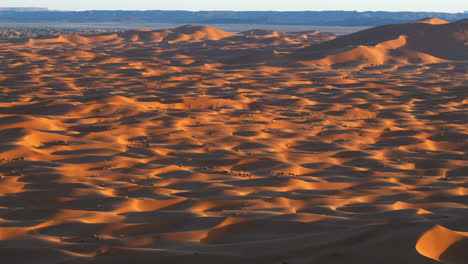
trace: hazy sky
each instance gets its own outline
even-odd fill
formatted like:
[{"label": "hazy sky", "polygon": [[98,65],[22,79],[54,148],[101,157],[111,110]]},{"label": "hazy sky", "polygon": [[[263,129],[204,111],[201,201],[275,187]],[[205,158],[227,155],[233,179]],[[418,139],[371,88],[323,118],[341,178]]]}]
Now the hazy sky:
[{"label": "hazy sky", "polygon": [[50,9],[67,10],[100,10],[104,9],[109,10],[280,10],[284,11],[288,10],[292,11],[301,10],[342,10],[373,11],[377,10],[382,11],[427,11],[450,12],[459,12],[468,11],[468,0],[377,0],[226,0],[121,0],[14,0],[0,0],[0,6],[7,7],[49,7]]}]

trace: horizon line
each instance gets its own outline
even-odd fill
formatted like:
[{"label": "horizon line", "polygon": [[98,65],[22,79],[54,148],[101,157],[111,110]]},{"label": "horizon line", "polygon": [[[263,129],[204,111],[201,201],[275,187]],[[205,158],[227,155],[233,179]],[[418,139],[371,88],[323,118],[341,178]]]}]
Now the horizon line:
[{"label": "horizon line", "polygon": [[[15,9],[26,9],[31,8],[44,9],[48,10],[43,12],[78,12],[101,11],[134,11],[138,12],[153,11],[166,11],[199,12],[355,12],[359,13],[374,12],[402,13],[436,13],[459,14],[468,13],[468,10],[458,11],[459,12],[439,11],[422,11],[402,10],[398,11],[392,10],[361,10],[363,11],[355,10],[334,9],[324,10],[221,10],[223,9],[215,10],[197,10],[175,9],[87,9],[73,10],[53,9],[47,8],[49,7],[30,6],[21,7],[15,6],[10,7],[6,6],[0,6],[0,13],[2,8]],[[24,11],[27,12],[40,12],[42,11]]]}]

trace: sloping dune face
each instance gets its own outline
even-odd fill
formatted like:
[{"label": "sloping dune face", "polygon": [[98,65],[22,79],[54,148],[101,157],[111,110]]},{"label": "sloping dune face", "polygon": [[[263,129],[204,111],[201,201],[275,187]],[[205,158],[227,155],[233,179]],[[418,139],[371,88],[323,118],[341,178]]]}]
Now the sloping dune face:
[{"label": "sloping dune face", "polygon": [[465,263],[468,256],[466,249],[468,246],[468,232],[463,233],[450,230],[440,226],[435,226],[435,227],[426,232],[419,240],[416,246],[417,251],[425,256],[444,263],[455,264],[460,264]]},{"label": "sloping dune face", "polygon": [[441,19],[435,18],[423,18],[425,19],[421,19],[414,22],[412,23],[423,23],[437,25],[450,23],[446,21]]},{"label": "sloping dune face", "polygon": [[450,61],[468,61],[468,47],[466,44],[468,40],[468,20],[464,20],[452,23],[448,23],[444,21],[435,19],[426,19],[407,24],[387,25],[370,29],[341,37],[297,52],[296,56],[301,58],[309,63],[315,63],[328,65],[339,64],[374,64],[397,63],[438,63]]},{"label": "sloping dune face", "polygon": [[[437,54],[437,45],[420,48],[434,36],[445,36],[445,43],[453,53],[464,38],[464,21],[436,26],[425,24],[395,26],[423,28],[421,35],[388,27],[374,29],[377,42],[360,48],[359,54],[344,54],[340,60],[373,60],[380,65],[339,66],[332,61],[318,65],[293,57],[301,51],[333,46],[345,40],[351,43],[373,39],[368,31],[331,41],[333,34],[314,32],[285,33],[257,30],[235,35],[209,27],[191,26],[157,31],[137,30],[107,34],[81,35],[72,34],[53,39],[27,41],[20,43],[0,42],[0,255],[1,264],[36,263],[44,264],[175,263],[336,264],[465,263],[468,200],[467,121],[468,63]],[[407,58],[388,64],[391,53],[411,50],[436,59],[414,64]]]},{"label": "sloping dune face", "polygon": [[212,40],[219,40],[225,38],[236,36],[236,34],[225,32],[219,29],[207,26],[186,25],[175,29],[159,30],[151,31],[153,30],[132,30],[120,33],[121,34],[98,34],[86,36],[82,36],[77,34],[65,34],[57,38],[51,39],[32,39],[27,43],[31,45],[37,44],[58,43],[66,43],[74,45],[80,45],[101,42],[120,42],[124,41],[141,42],[163,42],[167,43],[186,42],[196,42]]},{"label": "sloping dune face", "polygon": [[177,28],[173,29],[152,31],[150,30],[134,30],[125,32],[121,34],[125,39],[129,39],[134,41],[155,42],[167,42],[171,43],[182,42],[196,42],[212,40],[218,40],[229,37],[235,36],[236,34],[225,32],[219,29],[208,26],[187,25]]}]

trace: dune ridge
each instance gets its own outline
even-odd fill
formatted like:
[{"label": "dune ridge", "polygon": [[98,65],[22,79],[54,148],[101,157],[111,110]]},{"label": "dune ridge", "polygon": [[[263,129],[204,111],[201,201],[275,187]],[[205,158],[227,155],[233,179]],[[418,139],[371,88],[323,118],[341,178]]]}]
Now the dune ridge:
[{"label": "dune ridge", "polygon": [[155,31],[142,29],[125,31],[120,33],[109,33],[89,35],[67,34],[62,35],[57,38],[49,39],[30,39],[27,43],[31,45],[55,42],[72,44],[73,45],[88,44],[113,41],[118,42],[124,41],[143,42],[163,42],[167,43],[188,42],[193,42],[211,40],[217,40],[237,35],[230,33],[208,26],[185,25],[174,29],[156,30]]},{"label": "dune ridge", "polygon": [[468,244],[468,232],[458,232],[447,229],[441,226],[436,226],[424,233],[418,241],[416,248],[418,252],[425,256],[443,262],[441,263],[458,264],[465,263],[467,254],[464,250]]},{"label": "dune ridge", "polygon": [[446,21],[438,18],[434,18],[428,17],[429,18],[425,18],[412,22],[415,23],[424,23],[436,25],[443,24],[445,24],[450,23]]},{"label": "dune ridge", "polygon": [[465,45],[468,40],[468,32],[467,34],[468,23],[467,19],[451,23],[435,19],[425,19],[416,22],[404,24],[387,25],[373,28],[337,38],[296,52],[295,56],[300,56],[305,62],[310,63],[330,65],[339,64],[376,64],[399,63],[441,63],[451,61],[468,61],[468,47]]}]

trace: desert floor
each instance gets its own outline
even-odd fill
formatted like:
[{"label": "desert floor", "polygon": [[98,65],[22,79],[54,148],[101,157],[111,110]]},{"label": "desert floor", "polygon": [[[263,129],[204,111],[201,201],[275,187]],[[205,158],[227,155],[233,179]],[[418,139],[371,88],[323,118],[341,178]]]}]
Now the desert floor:
[{"label": "desert floor", "polygon": [[[90,41],[69,37],[64,40],[0,44],[0,256],[2,263],[70,264],[133,263],[268,263],[287,264],[439,263],[421,255],[418,251],[437,259],[444,253],[456,258],[460,252],[444,252],[447,246],[466,239],[466,234],[453,231],[468,230],[467,91],[468,64],[463,62],[345,66],[290,64],[259,65],[248,61],[267,55],[252,53],[255,48],[270,49],[266,43],[231,44],[212,42],[193,44],[153,45],[109,39]],[[284,52],[279,48],[270,52],[277,54]]]}]

